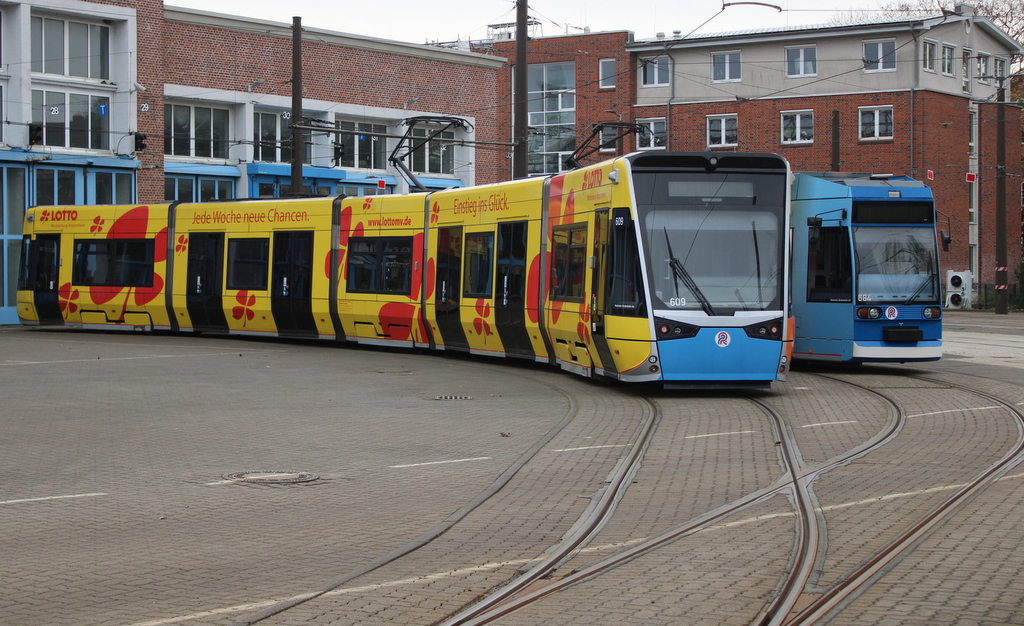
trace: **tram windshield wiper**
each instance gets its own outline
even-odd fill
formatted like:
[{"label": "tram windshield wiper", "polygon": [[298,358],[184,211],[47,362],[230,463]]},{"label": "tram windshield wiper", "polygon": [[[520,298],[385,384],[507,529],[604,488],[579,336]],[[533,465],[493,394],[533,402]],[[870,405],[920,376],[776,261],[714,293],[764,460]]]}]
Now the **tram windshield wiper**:
[{"label": "tram windshield wiper", "polygon": [[695,296],[705,313],[709,316],[714,316],[715,312],[712,306],[683,265],[674,255],[672,249],[669,235],[666,228],[664,228],[667,248],[669,265],[672,270],[677,296],[679,295],[679,281],[681,280],[686,288]]},{"label": "tram windshield wiper", "polygon": [[925,277],[925,279],[917,289],[904,303],[904,305],[908,305],[912,304],[923,291],[924,289],[932,283],[933,276],[929,275]]}]

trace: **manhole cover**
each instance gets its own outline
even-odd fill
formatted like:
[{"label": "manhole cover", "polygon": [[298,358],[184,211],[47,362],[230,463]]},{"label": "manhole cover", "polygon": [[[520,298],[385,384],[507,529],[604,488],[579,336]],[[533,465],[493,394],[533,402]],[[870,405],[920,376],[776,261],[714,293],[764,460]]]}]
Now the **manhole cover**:
[{"label": "manhole cover", "polygon": [[227,480],[252,483],[291,483],[308,482],[318,479],[319,475],[303,472],[294,472],[271,470],[263,471],[249,471],[224,474],[222,477]]}]

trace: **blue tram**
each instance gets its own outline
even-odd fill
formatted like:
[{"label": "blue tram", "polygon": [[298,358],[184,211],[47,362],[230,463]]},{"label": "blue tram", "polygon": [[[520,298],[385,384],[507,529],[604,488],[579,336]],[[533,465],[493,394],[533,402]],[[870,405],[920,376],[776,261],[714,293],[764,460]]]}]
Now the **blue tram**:
[{"label": "blue tram", "polygon": [[796,325],[793,355],[794,359],[852,362],[905,362],[938,360],[942,353],[942,315],[934,198],[928,186],[905,176],[796,172],[792,188],[793,258],[793,313]]}]

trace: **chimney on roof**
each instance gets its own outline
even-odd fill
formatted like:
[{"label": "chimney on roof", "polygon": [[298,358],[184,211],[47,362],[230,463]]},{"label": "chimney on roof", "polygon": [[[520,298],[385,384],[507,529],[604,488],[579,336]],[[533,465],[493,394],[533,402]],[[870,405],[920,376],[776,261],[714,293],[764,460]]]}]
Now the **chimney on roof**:
[{"label": "chimney on roof", "polygon": [[673,33],[673,38],[680,38],[681,34],[681,30],[674,30]]},{"label": "chimney on roof", "polygon": [[954,6],[954,14],[958,15],[967,16],[974,16],[976,13],[974,5],[964,4],[959,4]]},{"label": "chimney on roof", "polygon": [[659,32],[657,33],[656,34],[656,38],[660,40],[665,38],[665,33],[663,32]]}]

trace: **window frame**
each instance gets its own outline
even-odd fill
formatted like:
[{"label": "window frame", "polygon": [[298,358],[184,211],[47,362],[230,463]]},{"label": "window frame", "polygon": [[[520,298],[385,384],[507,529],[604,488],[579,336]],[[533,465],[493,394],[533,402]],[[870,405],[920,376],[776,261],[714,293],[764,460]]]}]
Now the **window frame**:
[{"label": "window frame", "polygon": [[[350,239],[346,255],[345,289],[347,293],[360,293],[410,297],[412,293],[412,272],[414,237],[392,235],[388,236],[354,237]],[[354,253],[369,256],[373,263],[354,263],[352,257]],[[363,267],[371,270],[367,276],[359,280],[354,279],[354,272]],[[372,250],[357,250],[364,245],[372,246]],[[393,272],[394,267],[399,271]]]},{"label": "window frame", "polygon": [[[711,114],[706,116],[706,145],[710,148],[721,148],[738,146],[738,114],[733,113],[731,114]],[[718,131],[721,135],[721,141],[717,143],[711,143],[713,122],[721,122],[722,126]],[[734,125],[735,141],[729,143],[728,138],[729,130],[726,123],[730,120],[734,120]]]},{"label": "window frame", "polygon": [[[862,48],[864,67],[863,72],[868,73],[894,72],[897,68],[897,59],[896,40],[893,38],[880,39],[864,40],[862,43]],[[877,46],[877,57],[874,63],[878,67],[871,68],[872,62],[869,61],[868,46]],[[884,48],[887,44],[891,44],[892,48],[891,52],[885,52]],[[887,59],[892,59],[888,63]]]},{"label": "window frame", "polygon": [[978,83],[989,84],[991,80],[986,76],[990,76],[990,67],[992,60],[992,55],[987,53],[979,52],[976,58],[977,79]]},{"label": "window frame", "polygon": [[[664,117],[654,118],[636,119],[636,124],[647,127],[648,132],[644,133],[637,133],[636,145],[638,150],[646,150],[667,149],[668,137],[667,120]],[[653,127],[659,123],[662,127],[660,133]],[[645,143],[641,143],[645,137],[649,137],[649,141]],[[657,145],[659,136],[661,137],[661,145]]]},{"label": "window frame", "polygon": [[[409,164],[411,170],[418,173],[450,175],[454,174],[454,149],[455,131],[448,130],[441,133],[436,137],[426,142],[415,152],[410,155]],[[436,131],[437,127],[413,127],[410,139],[416,145],[430,134]]]},{"label": "window frame", "polygon": [[956,76],[957,57],[956,50],[956,46],[952,44],[943,43],[941,53],[941,73],[943,76],[954,77]]},{"label": "window frame", "polygon": [[[30,21],[30,57],[31,71],[53,75],[101,80],[110,80],[111,52],[111,30],[110,26],[85,20],[69,19],[47,15],[32,15]],[[52,29],[58,22],[61,26],[59,60],[56,55],[57,51],[49,48],[50,40],[57,35]],[[72,25],[86,28],[84,40],[74,36]],[[84,71],[77,67],[84,63]],[[58,62],[61,70],[56,72]]]},{"label": "window frame", "polygon": [[[72,272],[72,285],[87,287],[127,287],[152,288],[154,283],[155,247],[155,240],[143,238],[125,239],[104,239],[76,238],[74,242],[74,252]],[[91,273],[87,274],[88,259],[102,259],[105,270],[103,280],[98,280],[96,275]],[[133,281],[128,276],[136,276]]]},{"label": "window frame", "polygon": [[[646,57],[640,59],[640,71],[641,79],[640,84],[641,88],[662,87],[671,85],[671,78],[670,61],[668,57],[662,56],[655,57]],[[653,66],[654,69],[649,71],[648,68]]]},{"label": "window frame", "polygon": [[[54,147],[109,151],[111,130],[110,125],[111,98],[106,95],[100,95],[70,91],[52,91],[48,89],[31,89],[31,110],[32,123],[41,126],[43,133],[43,145]],[[47,121],[47,117],[58,117],[57,121]],[[84,99],[86,106],[84,110],[81,105]],[[85,120],[84,128],[81,123],[81,119]],[[85,109],[88,113],[82,114]]]},{"label": "window frame", "polygon": [[[716,52],[711,54],[711,73],[712,83],[720,83],[741,82],[742,78],[742,59],[740,50],[730,50],[726,51]],[[719,59],[723,59],[724,78],[716,78],[716,68]],[[734,66],[737,73],[737,75],[733,77],[732,72]],[[735,56],[735,60],[731,59]]]},{"label": "window frame", "polygon": [[[495,261],[495,233],[491,231],[465,232],[462,253],[463,273],[462,298],[476,298],[491,299],[494,293]],[[480,251],[486,250],[485,262],[486,268],[471,265],[481,258]],[[486,289],[479,289],[481,283],[473,284],[475,278],[486,277],[485,283]],[[482,247],[478,247],[477,243],[483,243]],[[486,275],[479,270],[485,269]]]},{"label": "window frame", "polygon": [[[804,78],[817,76],[816,45],[805,45],[801,46],[792,46],[786,47],[784,51],[785,59],[785,66],[786,78]],[[791,61],[789,57],[791,51],[800,51],[799,59],[795,60],[799,69],[797,73],[790,73],[790,65]],[[806,55],[807,50],[814,50],[813,59],[809,62],[813,64],[813,71],[808,73],[804,71],[808,62]]]},{"label": "window frame", "polygon": [[[806,145],[814,143],[814,113],[813,109],[802,109],[800,110],[784,111],[780,112],[780,143],[787,145]],[[801,138],[801,119],[807,116],[810,116],[810,123],[811,135],[810,139],[805,139]],[[795,129],[794,138],[789,140],[786,139],[786,118],[793,115],[795,123],[793,128]]]},{"label": "window frame", "polygon": [[[616,65],[617,59],[613,58],[601,58],[598,63],[599,73],[599,78],[598,85],[599,89],[612,89],[616,87]],[[610,64],[610,70],[606,67]]]},{"label": "window frame", "polygon": [[[164,155],[192,158],[219,159],[227,159],[231,144],[232,117],[230,108],[225,107],[203,106],[187,103],[177,103],[172,102],[164,104]],[[188,130],[184,134],[175,126],[183,121],[180,115],[184,109],[188,110]],[[209,133],[200,138],[197,128],[201,122],[209,125]],[[198,111],[209,112],[209,119],[197,122]],[[187,151],[181,149],[187,144]]]},{"label": "window frame", "polygon": [[966,48],[962,48],[961,57],[961,89],[963,93],[972,93],[972,88],[971,82],[972,78],[972,65],[971,61],[973,54],[973,50],[965,47]]},{"label": "window frame", "polygon": [[[893,105],[880,105],[876,106],[858,107],[858,140],[861,142],[869,142],[890,141],[894,139],[895,133],[895,126],[894,109]],[[872,112],[874,133],[872,136],[864,136],[863,133],[864,126],[863,115],[868,112]],[[880,112],[889,111],[889,123],[891,134],[882,136],[881,131],[882,125]]]},{"label": "window frame", "polygon": [[938,42],[934,40],[924,39],[922,43],[922,70],[933,73],[937,73],[938,56],[939,46]]}]

